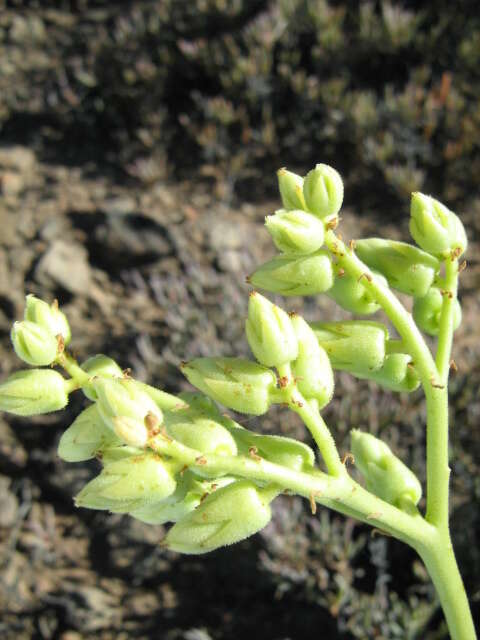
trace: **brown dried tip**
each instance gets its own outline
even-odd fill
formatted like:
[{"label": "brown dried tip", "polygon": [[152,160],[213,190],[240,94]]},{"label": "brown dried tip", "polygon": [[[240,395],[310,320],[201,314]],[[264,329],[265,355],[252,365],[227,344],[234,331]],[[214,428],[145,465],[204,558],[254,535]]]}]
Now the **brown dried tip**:
[{"label": "brown dried tip", "polygon": [[188,361],[181,361],[180,364],[180,368],[184,368],[188,366]]},{"label": "brown dried tip", "polygon": [[337,216],[331,220],[327,222],[326,227],[326,229],[330,230],[334,230],[338,226],[340,218]]},{"label": "brown dried tip", "polygon": [[287,313],[290,318],[293,318],[297,316],[299,314],[295,311],[291,311]]},{"label": "brown dried tip", "polygon": [[58,299],[54,299],[51,306],[53,309],[54,310],[58,310],[59,308],[59,306]]},{"label": "brown dried tip", "polygon": [[250,276],[246,276],[245,280],[247,284],[251,284],[251,276],[249,275]]},{"label": "brown dried tip", "polygon": [[356,241],[353,239],[351,239],[349,245],[350,250],[353,251],[355,250],[356,246]]},{"label": "brown dried tip", "polygon": [[202,455],[200,456],[199,456],[195,459],[195,463],[199,465],[203,465],[207,464],[207,459]]},{"label": "brown dried tip", "polygon": [[122,374],[124,378],[129,379],[131,378],[131,372],[132,372],[131,368],[124,368],[126,369],[122,370]]},{"label": "brown dried tip", "polygon": [[65,342],[63,336],[60,334],[59,333],[56,337],[57,343],[57,350],[58,354],[62,354],[65,350]]},{"label": "brown dried tip", "polygon": [[465,261],[464,259],[461,264],[460,264],[458,268],[458,272],[460,273],[466,269],[467,265],[466,259]]},{"label": "brown dried tip", "polygon": [[278,379],[278,384],[279,388],[283,389],[284,388],[288,385],[289,381],[288,377],[287,376],[283,376],[279,378]]},{"label": "brown dried tip", "polygon": [[337,276],[340,277],[344,276],[345,272],[346,271],[342,268],[340,268],[337,273]]},{"label": "brown dried tip", "polygon": [[343,457],[341,461],[343,463],[342,464],[346,466],[347,462],[352,462],[350,463],[355,464],[355,459],[353,454],[349,452],[347,452]]},{"label": "brown dried tip", "polygon": [[454,360],[452,359],[451,359],[449,365],[451,371],[457,372],[458,371],[458,367]]},{"label": "brown dried tip", "polygon": [[249,293],[249,297],[253,297],[259,294],[258,293],[258,292],[254,290]]},{"label": "brown dried tip", "polygon": [[259,461],[262,459],[261,458],[258,454],[258,450],[256,446],[250,446],[248,452],[249,450],[249,453],[250,457],[257,461]]},{"label": "brown dried tip", "polygon": [[311,511],[312,515],[315,515],[317,510],[317,507],[313,493],[311,493],[309,497]]},{"label": "brown dried tip", "polygon": [[145,417],[144,419],[145,425],[149,431],[150,431],[156,428],[159,424],[159,420],[157,416],[151,412],[148,412]]}]

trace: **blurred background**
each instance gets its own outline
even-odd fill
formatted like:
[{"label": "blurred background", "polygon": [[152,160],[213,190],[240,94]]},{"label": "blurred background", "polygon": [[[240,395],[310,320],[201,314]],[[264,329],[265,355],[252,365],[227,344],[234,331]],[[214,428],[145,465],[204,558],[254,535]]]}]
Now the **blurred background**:
[{"label": "blurred background", "polygon": [[[374,235],[408,240],[409,195],[416,189],[434,195],[461,215],[470,238],[467,269],[462,275],[461,298],[465,322],[457,333],[454,356],[459,369],[452,379],[452,524],[454,541],[476,619],[480,619],[480,410],[479,247],[480,215],[480,15],[477,1],[220,0],[57,1],[0,1],[0,378],[22,366],[12,354],[8,336],[12,321],[22,315],[25,293],[59,301],[73,325],[73,348],[81,360],[97,352],[109,353],[138,377],[172,391],[187,387],[176,366],[191,356],[248,354],[243,328],[247,302],[246,275],[275,252],[262,223],[279,205],[275,172],[281,165],[304,175],[317,161],[332,164],[345,178],[345,202],[341,231],[345,238]],[[29,420],[0,415],[0,634],[2,638],[222,640],[261,637],[265,640],[448,638],[440,610],[424,568],[409,548],[322,508],[312,517],[307,503],[284,495],[276,501],[274,521],[260,534],[236,546],[197,558],[163,552],[157,545],[166,531],[117,515],[74,509],[72,497],[96,473],[96,463],[65,464],[55,455],[59,437],[85,403],[75,396],[66,412]],[[424,410],[421,394],[393,395],[342,374],[337,377],[337,394],[325,414],[345,454],[353,425],[381,436],[424,480]],[[260,420],[241,420],[246,427],[308,439],[302,425],[283,409]],[[315,320],[345,317],[324,299],[272,299]]]}]

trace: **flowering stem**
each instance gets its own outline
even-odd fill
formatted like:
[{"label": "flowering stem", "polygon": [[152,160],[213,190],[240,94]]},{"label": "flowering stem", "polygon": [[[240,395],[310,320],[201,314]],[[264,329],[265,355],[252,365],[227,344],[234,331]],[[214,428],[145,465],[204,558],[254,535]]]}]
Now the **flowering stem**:
[{"label": "flowering stem", "polygon": [[298,389],[289,364],[285,364],[277,368],[281,379],[285,380],[286,384],[282,390],[282,396],[283,402],[286,402],[290,408],[300,416],[312,435],[325,462],[329,474],[333,476],[342,476],[347,474],[346,469],[339,456],[335,442],[328,427],[317,409],[305,399]]}]

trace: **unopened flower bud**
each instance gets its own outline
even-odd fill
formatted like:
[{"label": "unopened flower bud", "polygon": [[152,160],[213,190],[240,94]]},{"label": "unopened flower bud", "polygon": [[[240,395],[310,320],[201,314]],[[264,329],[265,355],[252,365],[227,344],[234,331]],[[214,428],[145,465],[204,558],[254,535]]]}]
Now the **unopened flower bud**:
[{"label": "unopened flower bud", "polygon": [[193,410],[198,413],[211,417],[216,418],[221,415],[216,403],[209,397],[197,392],[184,391],[179,394],[179,399],[189,406]]},{"label": "unopened flower bud", "polygon": [[321,250],[309,255],[296,257],[289,255],[280,255],[262,265],[250,276],[249,281],[253,286],[273,292],[279,293],[285,296],[297,296],[312,295],[327,291],[333,285],[333,273],[331,260],[327,252]]},{"label": "unopened flower bud", "polygon": [[[327,295],[336,301],[341,307],[350,312],[365,315],[369,315],[377,311],[380,307],[373,294],[364,286],[363,279],[359,280],[352,276],[342,273],[339,267],[335,264],[335,278],[332,287],[327,291]],[[376,273],[371,276],[378,284],[388,286],[386,279],[380,274]]]},{"label": "unopened flower bud", "polygon": [[301,316],[293,314],[291,319],[298,341],[298,357],[292,364],[292,372],[295,378],[299,390],[305,398],[317,400],[319,410],[329,403],[334,393],[334,377],[332,367],[328,355],[319,343],[312,329]]},{"label": "unopened flower bud", "polygon": [[68,462],[77,462],[87,460],[95,457],[97,453],[110,446],[115,446],[120,444],[121,442],[110,429],[105,426],[99,414],[96,404],[93,404],[79,414],[67,430],[63,433],[58,446],[58,453],[59,457]]},{"label": "unopened flower bud", "polygon": [[[148,436],[145,418],[150,414],[160,425],[163,420],[163,415],[161,410],[153,400],[139,386],[135,380],[125,379],[96,378],[92,383],[93,392],[96,394],[99,413],[106,426],[113,430],[120,437],[124,437],[127,444],[139,445],[127,440],[133,440],[144,443],[139,446],[144,446]],[[120,417],[122,421],[114,420]]]},{"label": "unopened flower bud", "polygon": [[260,415],[268,411],[271,401],[270,396],[276,387],[276,376],[271,370],[254,362],[237,358],[199,358],[182,364],[182,371],[191,384],[218,402],[238,412],[256,415]]},{"label": "unopened flower bud", "polygon": [[[116,362],[111,358],[103,354],[98,354],[87,359],[81,366],[82,369],[93,378],[97,377],[106,378],[122,378],[123,374],[122,370]],[[82,386],[82,391],[88,399],[95,401],[97,398],[92,385]]]},{"label": "unopened flower bud", "polygon": [[344,192],[343,182],[338,172],[327,164],[317,164],[315,168],[308,173],[303,182],[303,190],[305,201],[309,211],[322,218],[336,215],[339,211],[342,205]]},{"label": "unopened flower bud", "polygon": [[223,546],[233,544],[250,536],[257,532],[267,525],[271,518],[271,510],[269,504],[272,497],[266,490],[259,489],[252,483],[248,481],[237,481],[219,489],[208,496],[199,507],[177,522],[169,531],[164,541],[165,546],[172,550],[187,554],[199,554],[208,552]]},{"label": "unopened flower bud", "polygon": [[341,369],[350,370],[354,367],[358,371],[374,371],[380,369],[384,362],[386,353],[386,344],[388,337],[387,327],[381,323],[368,321],[345,321],[328,323],[314,322],[311,326],[319,343],[327,353],[334,369]]},{"label": "unopened flower bud", "polygon": [[14,322],[11,332],[11,340],[16,353],[24,362],[34,366],[43,366],[51,364],[55,359],[57,355],[58,347],[57,339],[46,329],[30,321]]},{"label": "unopened flower bud", "polygon": [[[423,298],[415,298],[413,308],[413,317],[419,328],[432,336],[438,335],[440,328],[440,322],[443,303],[443,296],[441,291],[436,287],[432,287]],[[453,303],[454,307],[453,314],[453,327],[455,331],[461,323],[462,315],[461,307],[459,302],[456,298]]]},{"label": "unopened flower bud", "polygon": [[209,453],[222,456],[235,456],[237,453],[237,447],[235,441],[228,430],[217,420],[205,416],[189,409],[179,409],[178,411],[165,412],[165,422],[168,435],[174,439],[191,448],[199,451],[205,454]]},{"label": "unopened flower bud", "polygon": [[10,376],[5,382],[0,385],[0,410],[22,416],[27,416],[43,414],[63,409],[68,403],[68,394],[66,390],[66,381],[59,372],[49,369],[31,369],[17,372]]},{"label": "unopened flower bud", "polygon": [[411,204],[410,233],[417,244],[423,249],[431,254],[440,255],[453,250],[459,251],[459,255],[467,249],[467,239],[465,230],[461,221],[457,216],[439,201],[429,196],[417,192],[412,194]]},{"label": "unopened flower bud", "polygon": [[45,329],[54,337],[59,335],[63,337],[64,346],[68,345],[71,339],[71,330],[67,319],[64,313],[60,311],[57,301],[50,305],[46,302],[31,294],[26,296],[26,306],[24,316],[25,320],[32,322]]},{"label": "unopened flower bud", "polygon": [[215,478],[214,480],[200,480],[195,476],[187,471],[183,475],[178,481],[176,490],[173,494],[159,503],[155,503],[130,511],[129,515],[149,524],[164,524],[168,522],[176,522],[184,517],[200,505],[207,495],[235,481],[232,477]]},{"label": "unopened flower bud", "polygon": [[236,442],[240,454],[245,455],[251,455],[252,447],[255,454],[273,463],[278,464],[297,471],[307,470],[314,466],[315,462],[315,455],[312,449],[307,445],[297,440],[286,437],[274,435],[263,435],[251,432],[232,420],[225,419],[225,425],[229,430]]},{"label": "unopened flower bud", "polygon": [[372,269],[381,273],[387,280],[392,287],[404,293],[418,297],[424,296],[432,284],[435,276],[440,267],[439,261],[433,256],[412,245],[402,242],[377,238],[361,239],[356,242],[356,252],[359,258]]},{"label": "unopened flower bud", "polygon": [[291,172],[284,168],[277,171],[277,174],[280,194],[284,208],[288,210],[298,209],[303,210],[306,208],[303,194],[303,178],[295,173]]},{"label": "unopened flower bud", "polygon": [[105,509],[120,513],[127,513],[133,509],[164,500],[173,493],[176,487],[174,476],[178,470],[178,463],[161,459],[158,455],[151,452],[145,452],[140,455],[128,457],[106,464],[100,475],[88,483],[76,497],[76,505],[94,509]]},{"label": "unopened flower bud", "polygon": [[381,368],[375,371],[368,371],[358,368],[354,364],[351,369],[346,369],[358,378],[371,380],[388,389],[398,392],[411,392],[417,389],[420,383],[418,375],[411,361],[411,357],[407,354],[401,353],[393,353],[386,356],[383,364]]},{"label": "unopened flower bud", "polygon": [[387,502],[401,508],[406,499],[415,505],[419,502],[422,494],[422,487],[417,477],[391,450],[385,443],[372,435],[358,430],[351,430],[351,446],[356,465],[365,479],[368,490]]},{"label": "unopened flower bud", "polygon": [[252,292],[249,299],[248,312],[246,323],[246,336],[253,354],[260,363],[269,367],[276,367],[296,359],[298,352],[297,338],[288,314],[283,310],[258,293]]},{"label": "unopened flower bud", "polygon": [[275,244],[279,250],[287,254],[310,254],[320,249],[324,242],[324,226],[323,222],[313,215],[304,211],[298,210],[283,210],[276,211],[275,215],[267,216],[265,220],[265,224]]}]

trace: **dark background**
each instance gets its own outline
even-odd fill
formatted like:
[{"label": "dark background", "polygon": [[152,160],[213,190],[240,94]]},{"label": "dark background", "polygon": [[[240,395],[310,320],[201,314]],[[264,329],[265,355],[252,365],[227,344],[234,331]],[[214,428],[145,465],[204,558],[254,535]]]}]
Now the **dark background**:
[{"label": "dark background", "polygon": [[[468,269],[462,274],[461,298],[465,321],[456,335],[455,357],[459,370],[452,379],[452,528],[459,561],[477,620],[480,616],[480,554],[479,317],[480,33],[478,2],[360,2],[313,0],[167,0],[128,2],[0,2],[0,372],[2,379],[21,365],[11,352],[8,336],[12,321],[22,316],[25,293],[59,299],[72,324],[74,349],[81,360],[97,352],[109,353],[138,377],[172,391],[186,387],[177,367],[180,360],[194,356],[248,354],[243,328],[248,290],[243,277],[274,253],[262,219],[280,206],[274,173],[281,165],[305,174],[316,162],[329,162],[343,174],[346,191],[341,233],[347,238],[373,234],[408,239],[408,203],[413,189],[433,194],[461,215],[469,235]],[[447,638],[443,619],[424,568],[409,548],[321,508],[313,517],[306,503],[286,496],[275,501],[273,522],[260,534],[236,546],[198,558],[166,553],[158,545],[165,531],[117,515],[74,509],[72,497],[96,471],[95,464],[66,465],[55,456],[59,435],[84,405],[78,396],[64,413],[28,420],[0,416],[0,636],[6,638],[224,640],[262,637],[266,640]],[[401,396],[381,392],[374,386],[339,374],[335,399],[324,414],[345,453],[349,428],[360,427],[381,436],[424,480],[424,410],[421,394]],[[247,427],[309,439],[300,423],[283,410],[259,420],[242,420]],[[325,299],[274,299],[314,320],[345,317]]]}]

